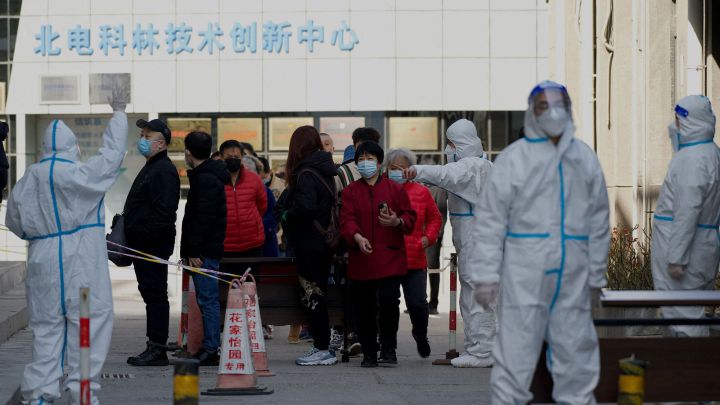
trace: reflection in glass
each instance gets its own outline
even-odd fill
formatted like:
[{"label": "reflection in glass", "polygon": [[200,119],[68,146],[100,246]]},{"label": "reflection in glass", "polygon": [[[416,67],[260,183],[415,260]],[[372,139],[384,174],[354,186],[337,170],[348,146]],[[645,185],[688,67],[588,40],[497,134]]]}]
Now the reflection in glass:
[{"label": "reflection in glass", "polygon": [[413,150],[417,150],[438,151],[440,146],[438,128],[439,121],[437,117],[389,117],[389,144],[390,148],[407,148]]},{"label": "reflection in glass", "polygon": [[218,146],[228,140],[234,140],[251,144],[256,153],[263,150],[263,122],[262,118],[219,118],[217,122],[218,138],[217,142]]},{"label": "reflection in glass", "polygon": [[314,124],[313,117],[271,117],[269,120],[269,150],[274,151],[287,150],[289,146],[291,135],[298,127],[306,125],[312,126]]}]

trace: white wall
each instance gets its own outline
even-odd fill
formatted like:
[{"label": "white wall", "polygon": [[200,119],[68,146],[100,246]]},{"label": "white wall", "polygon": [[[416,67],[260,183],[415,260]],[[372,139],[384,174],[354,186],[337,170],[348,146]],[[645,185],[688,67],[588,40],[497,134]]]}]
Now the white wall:
[{"label": "white wall", "polygon": [[[88,74],[103,72],[120,72],[133,74],[133,103],[128,112],[163,112],[413,110],[524,110],[527,93],[535,83],[547,76],[547,13],[545,0],[216,0],[210,1],[170,0],[136,1],[84,0],[24,0],[17,40],[8,104],[8,113],[41,114],[108,112],[107,106],[89,106]],[[219,22],[225,34],[221,40],[227,48],[212,55],[195,50],[192,54],[167,55],[163,31],[169,22],[185,22],[194,29],[191,45],[196,49],[200,40],[196,32],[211,22]],[[40,74],[79,74],[81,79],[81,103],[76,105],[42,105],[39,101]],[[262,50],[262,23],[269,20],[292,22],[289,54],[269,54]],[[236,22],[258,22],[258,49],[256,53],[233,53],[228,32]],[[98,50],[100,24],[124,24],[127,46],[124,57],[112,50],[107,57]],[[132,48],[132,30],[135,25],[152,23],[160,32],[156,38],[161,46],[155,54],[138,56]],[[78,25],[91,29],[93,56],[79,56],[67,47],[67,29]],[[325,27],[325,44],[316,43],[315,53],[308,53],[306,45],[297,43],[297,27],[304,24],[308,18]],[[33,52],[38,42],[34,37],[44,24],[50,24],[61,37],[54,43],[63,50],[60,56],[42,56]],[[343,52],[330,45],[330,37],[342,20],[346,20],[361,41],[351,52]]]}]

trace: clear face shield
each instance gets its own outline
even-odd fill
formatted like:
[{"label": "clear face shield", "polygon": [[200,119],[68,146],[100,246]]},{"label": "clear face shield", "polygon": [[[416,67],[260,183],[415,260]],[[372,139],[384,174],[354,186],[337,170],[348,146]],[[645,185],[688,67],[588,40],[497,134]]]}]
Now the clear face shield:
[{"label": "clear face shield", "polygon": [[675,110],[675,118],[668,126],[668,135],[672,145],[673,152],[677,152],[679,150],[681,141],[680,126],[680,118],[687,118],[690,112],[679,105],[676,105]]},{"label": "clear face shield", "polygon": [[569,98],[567,94],[559,89],[550,88],[542,91],[532,98],[529,107],[533,114],[536,128],[545,135],[551,137],[558,137],[562,135],[571,119]]}]

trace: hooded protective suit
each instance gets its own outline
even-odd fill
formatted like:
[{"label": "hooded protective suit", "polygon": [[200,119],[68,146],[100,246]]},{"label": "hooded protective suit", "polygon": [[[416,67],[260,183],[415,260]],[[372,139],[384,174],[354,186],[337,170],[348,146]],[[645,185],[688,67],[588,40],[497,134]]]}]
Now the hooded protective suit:
[{"label": "hooded protective suit", "polygon": [[[713,289],[720,258],[720,236],[717,231],[720,220],[720,150],[713,141],[715,129],[715,118],[709,100],[703,96],[688,96],[679,101],[675,110],[679,125],[671,124],[670,135],[674,154],[661,190],[654,215],[651,256],[654,285],[656,290],[706,290]],[[697,319],[704,316],[704,307],[663,307],[662,312],[664,317]],[[709,336],[708,326],[672,326],[673,333],[680,336]],[[679,279],[672,278],[668,271],[670,264],[682,266],[684,273]]]},{"label": "hooded protective suit", "polygon": [[[79,390],[79,291],[81,287],[90,287],[91,387],[93,391],[99,389],[99,375],[109,348],[113,325],[113,304],[105,239],[104,196],[116,180],[125,152],[128,132],[126,113],[116,110],[104,133],[103,144],[98,153],[85,163],[76,162],[79,153],[75,136],[62,121],[56,120],[46,130],[43,142],[43,159],[29,167],[13,189],[8,202],[6,224],[13,233],[29,242],[26,284],[30,327],[34,333],[32,362],[26,366],[21,387],[24,398],[32,403],[50,403],[61,396],[60,383],[66,364],[68,373],[65,385],[76,398]],[[93,403],[97,403],[97,396],[93,395]]]},{"label": "hooded protective suit", "polygon": [[[548,343],[547,362],[554,381],[553,397],[558,404],[595,404],[593,393],[599,377],[599,351],[591,313],[591,289],[604,286],[609,242],[609,212],[606,186],[598,159],[590,147],[574,137],[574,127],[570,114],[570,100],[564,87],[554,82],[544,82],[533,88],[524,122],[526,137],[511,144],[499,155],[478,206],[478,219],[483,225],[477,233],[477,263],[469,276],[476,287],[501,282],[498,306],[498,338],[493,354],[495,365],[491,374],[492,404],[527,404],[532,398],[529,389],[543,341]],[[556,146],[542,128],[547,117],[535,116],[544,108],[549,113],[566,119],[554,121],[543,128],[555,128],[560,137]]]},{"label": "hooded protective suit", "polygon": [[465,344],[465,351],[474,356],[490,360],[495,333],[495,314],[493,308],[484,309],[474,300],[473,287],[469,282],[468,274],[477,272],[478,263],[472,259],[477,246],[477,240],[472,236],[478,229],[484,226],[476,212],[476,206],[493,164],[484,157],[483,149],[474,124],[466,119],[462,119],[449,126],[446,136],[455,146],[454,153],[450,147],[447,151],[449,164],[443,165],[420,165],[414,166],[417,173],[415,180],[435,185],[448,191],[448,210],[453,231],[453,243],[458,254],[459,279],[461,284],[460,299],[460,308],[464,324]]}]

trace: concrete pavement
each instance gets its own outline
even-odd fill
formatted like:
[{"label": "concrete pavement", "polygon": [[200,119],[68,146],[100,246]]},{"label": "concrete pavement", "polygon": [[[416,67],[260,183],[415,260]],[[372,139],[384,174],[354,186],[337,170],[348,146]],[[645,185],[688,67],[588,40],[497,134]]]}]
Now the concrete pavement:
[{"label": "concrete pavement", "polygon": [[[273,395],[253,397],[201,397],[201,404],[227,403],[240,401],[250,404],[316,404],[320,403],[357,404],[431,404],[456,402],[482,404],[489,403],[489,369],[454,369],[448,366],[433,366],[430,361],[443,356],[447,348],[447,314],[430,319],[430,336],[433,353],[430,359],[422,359],[418,356],[410,332],[409,316],[402,314],[398,340],[398,367],[392,368],[364,369],[360,367],[360,357],[352,358],[350,362],[324,367],[300,367],[293,364],[294,359],[309,349],[310,345],[306,343],[291,345],[286,342],[288,327],[275,327],[274,339],[268,341],[270,368],[278,376],[259,379],[260,383],[274,390]],[[173,367],[137,368],[126,364],[127,357],[136,354],[144,348],[145,336],[144,303],[139,299],[122,296],[115,299],[115,321],[112,347],[104,368],[103,388],[98,398],[105,404],[172,404],[173,378]],[[25,329],[0,347],[0,355],[3,365],[9,365],[3,372],[11,374],[21,373],[23,365],[29,360],[31,333]],[[212,388],[216,381],[215,368],[202,368],[201,373],[201,390]],[[176,335],[177,315],[171,321],[171,337]],[[462,347],[462,333],[458,332],[458,344]],[[460,321],[457,329],[463,330]]]}]

